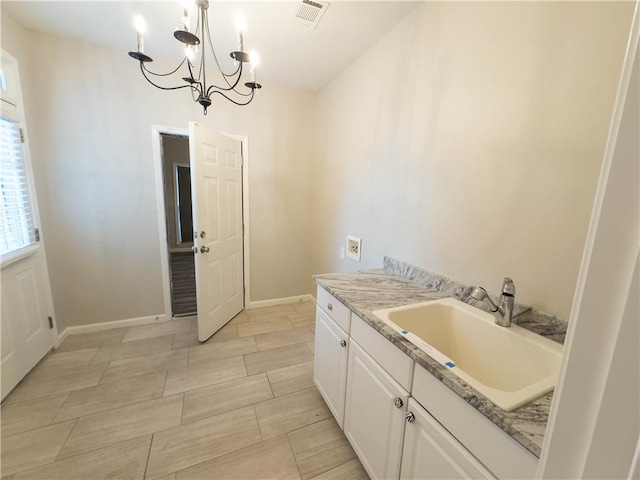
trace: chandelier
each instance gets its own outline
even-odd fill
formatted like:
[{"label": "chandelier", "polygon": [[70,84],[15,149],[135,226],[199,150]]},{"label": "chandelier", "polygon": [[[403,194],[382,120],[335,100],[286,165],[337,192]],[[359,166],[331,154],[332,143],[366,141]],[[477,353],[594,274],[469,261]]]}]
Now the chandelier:
[{"label": "chandelier", "polygon": [[[203,108],[203,113],[207,115],[207,108],[212,104],[212,95],[219,95],[237,105],[243,106],[249,104],[253,99],[256,90],[263,87],[256,82],[256,67],[259,61],[258,56],[253,51],[250,55],[244,51],[243,31],[244,27],[242,17],[237,17],[236,21],[238,29],[238,50],[230,53],[235,62],[235,71],[227,73],[222,68],[216,54],[211,38],[208,15],[209,0],[194,0],[198,10],[197,23],[195,33],[190,32],[190,5],[186,1],[183,5],[182,28],[174,31],[174,37],[185,45],[185,56],[175,69],[166,73],[155,73],[148,69],[146,65],[154,60],[144,53],[144,43],[145,23],[141,16],[135,17],[135,24],[137,32],[137,51],[129,52],[129,56],[139,61],[141,73],[149,83],[162,90],[177,90],[188,87],[191,91],[194,101],[200,104]],[[208,84],[206,71],[208,55],[208,48],[223,81],[221,85]],[[152,77],[169,77],[177,72],[186,64],[186,73],[179,85],[169,86],[159,85]],[[243,84],[246,89],[240,90],[240,83],[245,63],[250,63],[250,81]]]}]

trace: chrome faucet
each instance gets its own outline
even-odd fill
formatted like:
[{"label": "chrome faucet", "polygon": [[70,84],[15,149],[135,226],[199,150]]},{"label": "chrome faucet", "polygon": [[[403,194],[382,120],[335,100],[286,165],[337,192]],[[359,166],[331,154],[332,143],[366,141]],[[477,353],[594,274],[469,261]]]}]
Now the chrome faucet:
[{"label": "chrome faucet", "polygon": [[487,292],[483,287],[475,287],[471,292],[470,297],[478,301],[483,301],[489,305],[492,313],[494,314],[496,324],[505,327],[510,327],[512,319],[515,295],[515,284],[511,278],[506,277],[503,282],[501,295],[499,300],[499,304],[497,305],[492,301]]}]

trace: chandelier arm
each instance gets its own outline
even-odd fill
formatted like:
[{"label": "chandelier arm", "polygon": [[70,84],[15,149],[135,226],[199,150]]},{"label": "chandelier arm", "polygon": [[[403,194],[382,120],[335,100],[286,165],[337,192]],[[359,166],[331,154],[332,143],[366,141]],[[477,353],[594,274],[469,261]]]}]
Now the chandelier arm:
[{"label": "chandelier arm", "polygon": [[194,87],[192,82],[191,86],[198,91],[198,93],[202,93],[204,91],[202,83],[198,80],[200,80],[200,76],[199,74],[197,81],[195,78],[193,74],[192,66],[190,62],[188,62],[188,67],[189,73],[191,77],[198,86],[199,87]]},{"label": "chandelier arm", "polygon": [[231,74],[225,74],[225,73],[221,71],[222,75],[225,77],[233,77],[238,74],[239,70],[240,72],[242,67],[242,62],[238,62],[239,64],[237,69]]},{"label": "chandelier arm", "polygon": [[[209,97],[213,93],[229,92],[232,91],[240,96],[248,97],[254,95],[254,88],[248,93],[243,93],[235,89],[240,81],[242,76],[242,62],[239,62],[239,66],[236,72],[238,75],[233,85],[225,78],[225,81],[230,88],[226,88],[214,85],[209,86],[206,92],[205,96]],[[225,98],[229,98],[225,94]]]},{"label": "chandelier arm", "polygon": [[206,92],[206,95],[209,96],[211,92],[215,89],[219,90],[220,91],[233,91],[239,94],[240,95],[246,96],[246,94],[243,94],[239,92],[235,91],[235,88],[238,84],[241,78],[242,69],[240,66],[240,73],[237,77],[233,85],[232,85],[225,79],[225,81],[229,87],[230,88],[225,88],[214,85],[209,86],[209,87]]},{"label": "chandelier arm", "polygon": [[233,92],[238,95],[241,96],[247,97],[252,95],[253,89],[248,93],[243,93],[239,91],[234,88],[224,88],[214,85],[212,85],[207,88],[206,96],[210,96],[212,93]]},{"label": "chandelier arm", "polygon": [[212,94],[218,94],[226,98],[226,99],[239,106],[245,106],[249,104],[253,99],[255,91],[252,89],[251,97],[245,103],[241,103],[236,101],[221,91],[217,90],[213,91],[209,96]]},{"label": "chandelier arm", "polygon": [[193,86],[189,84],[173,87],[164,87],[159,85],[155,83],[146,75],[145,70],[142,65],[143,62],[139,62],[141,63],[141,71],[145,79],[151,84],[157,88],[164,90],[176,90],[189,87]]},{"label": "chandelier arm", "polygon": [[150,71],[145,65],[144,67],[144,62],[141,62],[145,71],[150,74],[156,76],[162,77],[169,76],[177,72],[184,63],[187,58],[186,56],[179,65],[172,71],[168,73],[163,74],[157,73]]}]

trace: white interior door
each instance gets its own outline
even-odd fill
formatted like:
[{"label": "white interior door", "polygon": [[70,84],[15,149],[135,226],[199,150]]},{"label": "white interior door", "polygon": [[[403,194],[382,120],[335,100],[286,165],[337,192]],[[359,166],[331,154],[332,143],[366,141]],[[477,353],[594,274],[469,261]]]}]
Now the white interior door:
[{"label": "white interior door", "polygon": [[201,342],[206,340],[243,309],[244,303],[242,210],[242,163],[240,142],[212,131],[192,121],[189,126],[193,216],[195,258],[198,329],[198,337]]},{"label": "white interior door", "polygon": [[27,257],[2,267],[0,282],[1,322],[1,395],[3,399],[52,347],[52,340],[48,322],[47,281],[42,264],[41,248]]}]

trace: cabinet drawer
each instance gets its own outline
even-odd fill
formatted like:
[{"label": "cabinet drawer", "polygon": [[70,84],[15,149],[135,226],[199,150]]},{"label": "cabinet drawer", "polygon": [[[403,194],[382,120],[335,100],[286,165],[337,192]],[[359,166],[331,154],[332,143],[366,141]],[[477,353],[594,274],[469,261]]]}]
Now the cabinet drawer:
[{"label": "cabinet drawer", "polygon": [[350,333],[350,322],[351,312],[348,308],[322,287],[318,286],[317,293],[317,306],[323,309],[345,332]]},{"label": "cabinet drawer", "polygon": [[351,336],[366,352],[374,358],[376,362],[400,384],[406,391],[411,391],[413,372],[413,360],[400,350],[393,344],[354,313],[352,320],[352,325]]},{"label": "cabinet drawer", "polygon": [[416,363],[412,396],[460,442],[494,474],[499,478],[520,479],[535,478],[538,462],[537,458],[471,406],[421,366]]}]

